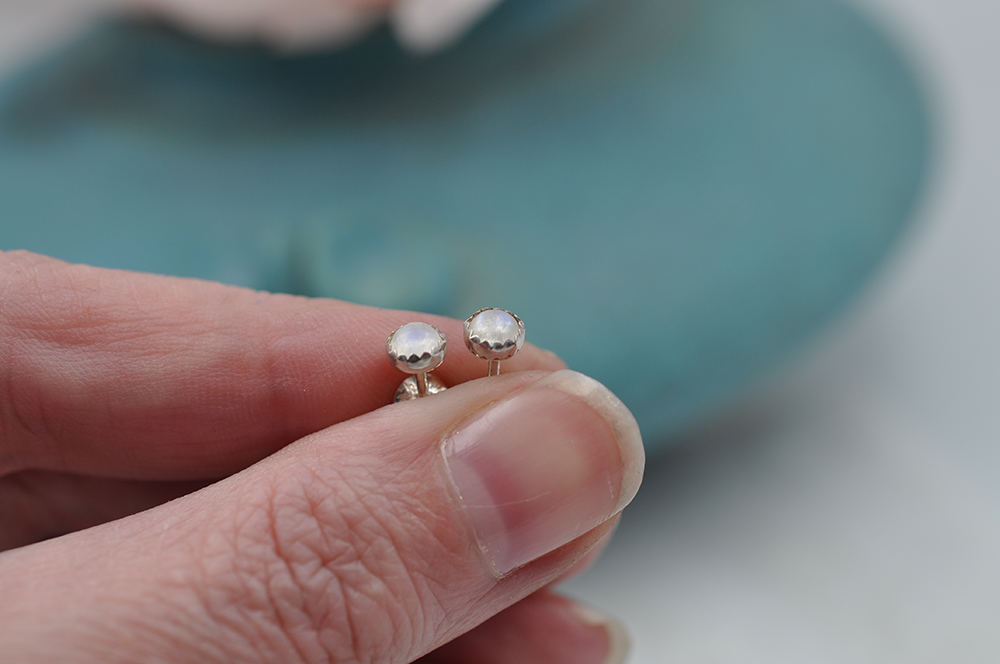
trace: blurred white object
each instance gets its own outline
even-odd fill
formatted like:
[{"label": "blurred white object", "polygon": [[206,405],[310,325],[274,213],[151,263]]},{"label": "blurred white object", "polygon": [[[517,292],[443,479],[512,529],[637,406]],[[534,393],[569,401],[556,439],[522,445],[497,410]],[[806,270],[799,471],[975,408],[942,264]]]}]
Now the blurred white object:
[{"label": "blurred white object", "polygon": [[261,39],[280,48],[293,50],[325,45],[347,43],[362,35],[381,20],[386,10],[386,3],[374,0],[216,0],[209,2],[202,0],[121,0],[124,7],[131,6],[145,13],[160,16],[184,26],[202,36],[230,41]]},{"label": "blurred white object", "polygon": [[391,14],[391,22],[398,39],[413,51],[427,53],[442,49],[450,45],[494,8],[502,0],[402,0],[393,7]]},{"label": "blurred white object", "polygon": [[402,45],[412,52],[426,54],[446,48],[457,41],[502,0],[85,0],[0,0],[0,68],[12,63],[7,59],[20,59],[61,40],[99,14],[124,12],[161,18],[208,39],[230,42],[262,42],[282,51],[304,51],[346,45],[356,40],[384,22],[388,23]]},{"label": "blurred white object", "polygon": [[178,23],[202,36],[230,41],[260,40],[281,50],[297,51],[348,44],[387,20],[401,43],[414,52],[429,53],[450,46],[501,0],[157,0],[119,0],[122,7],[156,15]]},{"label": "blurred white object", "polygon": [[97,15],[105,11],[109,5],[119,0],[0,0],[0,74],[40,53],[51,49],[55,45],[70,39]]}]

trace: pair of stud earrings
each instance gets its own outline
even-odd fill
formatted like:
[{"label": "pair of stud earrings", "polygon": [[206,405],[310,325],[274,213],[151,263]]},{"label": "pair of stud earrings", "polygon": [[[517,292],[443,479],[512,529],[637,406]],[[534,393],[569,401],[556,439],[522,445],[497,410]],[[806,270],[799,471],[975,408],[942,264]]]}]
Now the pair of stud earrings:
[{"label": "pair of stud earrings", "polygon": [[[386,342],[386,351],[393,366],[403,372],[411,375],[405,379],[396,392],[395,402],[410,400],[443,391],[447,387],[430,373],[443,362],[447,347],[447,342],[443,333],[435,327],[425,323],[415,322],[403,325],[390,334]],[[523,345],[525,334],[524,324],[517,316],[506,310],[494,308],[485,308],[476,312],[464,322],[466,348],[475,355],[489,362],[488,376],[494,376],[500,373],[499,365],[501,361],[511,358]]]}]

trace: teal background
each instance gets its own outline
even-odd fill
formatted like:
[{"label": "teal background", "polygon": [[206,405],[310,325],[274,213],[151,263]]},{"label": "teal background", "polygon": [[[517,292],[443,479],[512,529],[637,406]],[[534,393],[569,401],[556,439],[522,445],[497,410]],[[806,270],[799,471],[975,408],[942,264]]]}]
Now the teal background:
[{"label": "teal background", "polygon": [[651,449],[664,447],[679,431],[715,413],[743,387],[827,321],[867,279],[903,228],[917,197],[928,157],[928,118],[918,85],[898,51],[870,23],[834,0],[509,0],[454,50],[424,59],[405,55],[383,31],[348,51],[286,59],[259,49],[213,47],[153,26],[108,23],[0,84],[0,249],[25,248],[73,261],[206,278],[251,286],[464,316],[485,305],[509,308],[526,321],[529,340],[559,352],[571,365],[606,382],[635,411]]}]

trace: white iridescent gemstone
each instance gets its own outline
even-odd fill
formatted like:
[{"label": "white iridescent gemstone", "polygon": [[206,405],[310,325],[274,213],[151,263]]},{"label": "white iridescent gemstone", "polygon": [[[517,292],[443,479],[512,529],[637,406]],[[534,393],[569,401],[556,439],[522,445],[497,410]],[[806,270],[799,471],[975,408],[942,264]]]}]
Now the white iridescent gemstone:
[{"label": "white iridescent gemstone", "polygon": [[489,308],[478,311],[465,322],[466,344],[469,350],[478,357],[489,360],[506,360],[513,356],[523,345],[525,336],[524,325],[518,317],[503,309]]},{"label": "white iridescent gemstone", "polygon": [[428,372],[438,367],[444,360],[446,349],[446,341],[444,336],[437,328],[425,323],[415,322],[403,325],[390,335],[386,342],[386,349],[393,366],[405,373],[415,374]]}]

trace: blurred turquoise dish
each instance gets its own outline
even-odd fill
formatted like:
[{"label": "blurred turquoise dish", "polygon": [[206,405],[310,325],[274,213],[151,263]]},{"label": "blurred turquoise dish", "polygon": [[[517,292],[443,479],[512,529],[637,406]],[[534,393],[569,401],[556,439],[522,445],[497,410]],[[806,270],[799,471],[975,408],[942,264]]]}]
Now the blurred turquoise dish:
[{"label": "blurred turquoise dish", "polygon": [[651,449],[665,446],[677,433],[718,411],[745,385],[832,316],[863,284],[903,228],[918,194],[928,152],[928,119],[919,88],[901,56],[880,32],[843,4],[830,0],[509,0],[460,45],[441,55],[419,59],[401,52],[386,32],[343,52],[288,59],[258,49],[213,47],[152,26],[109,24],[1,83],[0,95],[0,248],[28,248],[72,261],[221,280],[245,285],[465,317],[482,306],[506,307],[525,319],[529,340],[558,352],[573,366],[604,381],[635,411]]}]

